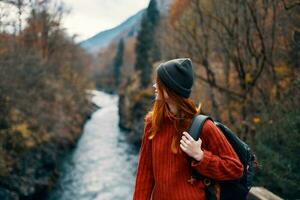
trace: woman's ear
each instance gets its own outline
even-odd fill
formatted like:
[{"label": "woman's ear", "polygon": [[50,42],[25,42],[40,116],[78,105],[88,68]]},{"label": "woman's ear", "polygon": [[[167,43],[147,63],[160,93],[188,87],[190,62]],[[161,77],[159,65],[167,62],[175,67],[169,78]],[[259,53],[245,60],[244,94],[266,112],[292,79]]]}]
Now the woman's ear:
[{"label": "woman's ear", "polygon": [[163,91],[164,99],[168,99],[169,97],[166,91],[164,89]]}]

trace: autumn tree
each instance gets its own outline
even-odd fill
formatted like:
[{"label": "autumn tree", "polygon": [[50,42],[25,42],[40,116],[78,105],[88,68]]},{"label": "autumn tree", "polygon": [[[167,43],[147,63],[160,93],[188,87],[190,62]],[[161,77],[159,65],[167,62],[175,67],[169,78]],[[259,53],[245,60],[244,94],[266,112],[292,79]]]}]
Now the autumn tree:
[{"label": "autumn tree", "polygon": [[[290,13],[285,10],[282,1],[223,1],[191,0],[184,4],[189,6],[181,15],[177,16],[175,9],[181,10],[181,6],[176,6],[176,2],[181,5],[180,1],[176,1],[170,12],[176,14],[170,16],[172,27],[174,33],[173,37],[177,44],[172,44],[177,51],[192,58],[195,63],[200,67],[196,75],[198,79],[208,84],[211,106],[213,115],[219,119],[227,120],[235,126],[245,124],[240,131],[244,136],[248,135],[252,125],[253,120],[261,111],[257,106],[259,95],[260,104],[264,105],[272,100],[273,96],[278,97],[278,93],[281,89],[279,83],[282,77],[278,76],[278,63],[282,62],[286,62],[286,48],[278,48],[279,46],[283,47],[289,39],[287,36],[291,30],[290,24],[285,24],[286,29],[278,25],[289,18]],[[224,116],[224,110],[228,113]]]},{"label": "autumn tree", "polygon": [[[24,25],[19,27],[18,31],[12,32],[7,30],[4,23],[0,23],[0,56],[0,178],[0,188],[21,198],[42,199],[34,195],[40,194],[54,183],[57,177],[56,168],[59,157],[64,151],[72,146],[80,136],[82,125],[89,112],[88,102],[86,96],[86,90],[93,86],[88,79],[89,75],[89,56],[66,34],[59,23],[64,9],[60,6],[56,7],[49,1],[28,1],[28,4],[22,4],[22,10],[30,10]],[[9,4],[22,1],[4,1]],[[18,18],[10,24],[17,24]]]}]

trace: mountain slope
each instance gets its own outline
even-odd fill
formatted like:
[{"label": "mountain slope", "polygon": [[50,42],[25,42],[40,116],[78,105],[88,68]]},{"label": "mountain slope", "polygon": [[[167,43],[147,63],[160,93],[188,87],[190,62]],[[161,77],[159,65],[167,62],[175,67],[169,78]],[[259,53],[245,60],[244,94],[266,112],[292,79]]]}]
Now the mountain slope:
[{"label": "mountain slope", "polygon": [[[88,39],[80,43],[81,46],[89,52],[93,54],[94,54],[107,47],[112,42],[118,42],[119,38],[124,38],[125,40],[128,38],[136,35],[140,27],[140,23],[143,15],[145,12],[145,8],[134,15],[130,17],[119,25],[114,28],[104,31],[103,31]],[[162,15],[166,16],[171,5],[173,1],[174,0],[157,0],[157,5],[159,10],[161,14]]]},{"label": "mountain slope", "polygon": [[107,47],[113,39],[115,39],[118,35],[122,33],[127,32],[127,35],[130,36],[134,34],[134,33],[138,31],[140,22],[143,14],[145,12],[145,8],[129,18],[119,25],[114,28],[101,32],[90,38],[80,43],[80,47],[81,46],[89,52],[91,53],[95,53],[101,49]]}]

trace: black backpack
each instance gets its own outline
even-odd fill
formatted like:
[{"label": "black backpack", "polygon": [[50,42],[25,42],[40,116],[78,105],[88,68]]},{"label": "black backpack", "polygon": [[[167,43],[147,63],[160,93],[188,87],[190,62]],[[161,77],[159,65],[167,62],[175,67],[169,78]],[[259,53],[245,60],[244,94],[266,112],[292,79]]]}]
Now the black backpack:
[{"label": "black backpack", "polygon": [[[213,120],[209,116],[203,115],[197,115],[193,120],[189,129],[189,134],[197,141],[200,136],[201,130],[203,125],[206,120],[212,120],[225,136],[237,154],[240,160],[244,167],[243,175],[240,179],[236,180],[226,181],[219,181],[220,187],[221,188],[220,197],[221,200],[245,200],[252,185],[252,181],[254,176],[254,167],[256,163],[255,155],[251,151],[250,147],[246,143],[241,140],[227,127],[221,123]],[[203,179],[206,186],[206,196],[208,200],[216,199],[216,195],[213,188],[213,182],[214,181],[202,176],[195,171],[197,170],[193,170],[192,173],[193,177],[197,179]]]}]

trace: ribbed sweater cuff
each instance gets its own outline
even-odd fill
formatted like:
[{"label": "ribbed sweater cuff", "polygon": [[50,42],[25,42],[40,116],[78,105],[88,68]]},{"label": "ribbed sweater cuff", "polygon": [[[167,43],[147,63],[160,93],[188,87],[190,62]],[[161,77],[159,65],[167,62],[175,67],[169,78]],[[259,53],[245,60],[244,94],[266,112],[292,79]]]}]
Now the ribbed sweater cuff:
[{"label": "ribbed sweater cuff", "polygon": [[203,151],[203,156],[202,160],[198,161],[194,159],[192,160],[191,165],[191,166],[196,168],[201,171],[201,170],[205,170],[209,164],[209,163],[213,157],[213,155],[210,151],[204,150]]}]

